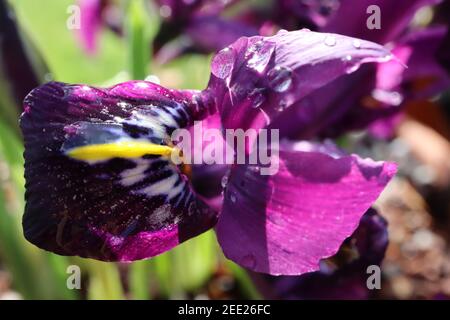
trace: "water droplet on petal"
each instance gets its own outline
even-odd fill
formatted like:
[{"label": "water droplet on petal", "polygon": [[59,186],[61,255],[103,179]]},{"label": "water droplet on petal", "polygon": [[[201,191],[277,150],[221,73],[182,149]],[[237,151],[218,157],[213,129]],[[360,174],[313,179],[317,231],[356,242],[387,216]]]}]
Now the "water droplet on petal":
[{"label": "water droplet on petal", "polygon": [[372,91],[372,97],[377,100],[383,103],[390,105],[396,106],[400,105],[403,101],[403,97],[399,92],[393,91],[389,91],[381,89],[376,89]]},{"label": "water droplet on petal", "polygon": [[226,187],[228,183],[229,178],[228,175],[224,175],[221,180],[221,184],[222,188],[226,188]]},{"label": "water droplet on petal", "polygon": [[230,48],[225,48],[217,53],[214,57],[212,61],[211,72],[217,77],[221,79],[225,79],[230,76],[233,68],[235,59],[235,55],[234,51]]},{"label": "water droplet on petal", "polygon": [[352,65],[351,65],[345,70],[347,74],[350,74],[358,70],[361,65],[360,63],[356,63]]},{"label": "water droplet on petal", "polygon": [[276,67],[269,71],[267,75],[269,80],[269,84],[272,89],[277,92],[284,92],[288,90],[291,86],[292,84],[292,70],[289,68],[281,66],[276,66]]},{"label": "water droplet on petal", "polygon": [[353,41],[353,45],[356,49],[360,49],[361,47],[361,41],[358,39],[354,39]]},{"label": "water droplet on petal", "polygon": [[242,258],[241,263],[242,265],[248,268],[253,269],[255,268],[257,264],[256,259],[253,254],[248,254]]},{"label": "water droplet on petal", "polygon": [[312,31],[308,28],[303,28],[299,31],[308,32]]},{"label": "water droplet on petal", "polygon": [[284,29],[280,29],[277,33],[279,35],[285,34],[289,32],[288,31]]},{"label": "water droplet on petal", "polygon": [[324,41],[324,42],[326,45],[331,47],[336,45],[337,42],[335,36],[331,35],[327,35]]},{"label": "water droplet on petal", "polygon": [[266,98],[264,94],[264,89],[258,88],[253,90],[252,90],[248,96],[248,98],[251,102],[251,106],[256,109],[257,108],[258,108],[265,102]]},{"label": "water droplet on petal", "polygon": [[352,61],[352,59],[353,59],[351,55],[347,55],[341,59],[343,60],[341,61],[348,62]]},{"label": "water droplet on petal", "polygon": [[258,166],[250,166],[247,168],[251,171],[255,173],[259,173],[260,171],[260,167]]},{"label": "water droplet on petal", "polygon": [[235,194],[231,193],[230,195],[230,199],[232,203],[236,203],[237,199]]},{"label": "water droplet on petal", "polygon": [[276,106],[276,111],[281,112],[285,110],[287,106],[287,104],[285,100],[280,100],[277,107]]},{"label": "water droplet on petal", "polygon": [[247,64],[248,67],[260,73],[264,71],[270,60],[274,51],[275,47],[275,42],[259,40],[250,46],[249,47],[246,52],[246,58],[248,59]]},{"label": "water droplet on petal", "polygon": [[[286,220],[281,211],[275,211],[273,212],[268,213],[267,217],[269,221],[276,225],[282,226],[286,224]],[[281,208],[279,209],[281,210]]]},{"label": "water droplet on petal", "polygon": [[393,60],[393,55],[390,53],[388,53],[382,57],[377,61],[382,62],[387,62],[391,60],[392,58]]}]

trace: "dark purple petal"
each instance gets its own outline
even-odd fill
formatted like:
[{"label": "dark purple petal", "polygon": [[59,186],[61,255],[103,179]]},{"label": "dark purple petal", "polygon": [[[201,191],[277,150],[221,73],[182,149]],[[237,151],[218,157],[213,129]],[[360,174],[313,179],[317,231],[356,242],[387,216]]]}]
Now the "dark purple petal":
[{"label": "dark purple petal", "polygon": [[255,166],[237,166],[232,169],[226,190],[224,204],[217,226],[218,239],[226,256],[242,266],[254,271],[278,275],[297,275],[318,270],[320,260],[335,254],[344,240],[354,232],[361,217],[374,202],[396,171],[396,165],[391,163],[376,162],[369,159],[361,159],[354,155],[344,156],[333,147],[313,145],[303,142],[288,150],[282,149],[279,155],[279,171],[271,176],[261,175]]},{"label": "dark purple petal", "polygon": [[83,161],[69,156],[67,150],[73,147],[103,143],[115,142],[119,139],[146,141],[164,145],[170,132],[179,127],[186,127],[192,120],[192,114],[184,101],[188,94],[169,90],[148,82],[137,81],[120,84],[109,89],[101,89],[80,85],[68,85],[60,83],[49,83],[32,91],[24,100],[25,112],[22,116],[21,123],[25,144],[26,207],[23,222],[25,236],[29,241],[42,248],[63,255],[75,255],[109,261],[128,261],[147,258],[161,253],[209,229],[215,224],[216,215],[205,203],[196,197],[180,167],[175,166],[164,156],[148,155],[138,158],[113,158],[102,161]]},{"label": "dark purple petal", "polygon": [[[201,146],[202,150],[197,150],[192,146],[191,154],[201,151],[204,156],[204,163],[191,165],[192,170],[191,177],[192,184],[195,191],[198,195],[202,196],[207,203],[212,207],[220,211],[221,202],[221,194],[223,190],[222,181],[223,178],[229,169],[229,165],[220,163],[208,164],[211,163],[207,158],[210,153],[202,152],[208,147],[214,145],[214,149],[218,147],[219,143],[213,139],[209,140],[205,133],[210,129],[214,129],[218,130],[221,126],[219,114],[216,114],[207,118],[201,122],[203,135]],[[225,148],[226,144],[225,140],[222,140],[221,145],[224,147],[223,151],[226,152]],[[192,137],[196,135],[191,128],[191,130]]]},{"label": "dark purple petal", "polygon": [[323,261],[321,269],[322,270],[300,276],[267,277],[267,279],[274,290],[276,297],[282,299],[367,299],[371,293],[366,284],[368,275],[367,268],[371,265],[379,266],[384,256],[388,243],[387,223],[374,209],[370,209],[363,216],[358,227],[351,237],[346,240],[336,255],[326,261]]},{"label": "dark purple petal", "polygon": [[265,127],[281,114],[286,109],[310,95],[328,83],[345,74],[354,72],[362,63],[386,60],[390,58],[389,52],[377,44],[340,35],[301,31],[287,32],[283,31],[272,37],[261,37],[241,38],[229,47],[221,51],[213,58],[211,79],[208,88],[204,93],[214,96],[221,115],[224,128],[253,128],[257,129]]},{"label": "dark purple petal", "polygon": [[[395,1],[385,0],[361,0],[357,1],[349,0],[341,0],[339,8],[329,20],[325,27],[319,29],[324,32],[332,32],[376,42],[384,44],[395,40],[404,33],[416,12],[423,6],[437,4],[442,0],[399,0]],[[380,8],[381,18],[381,29],[370,29],[365,26],[369,15],[366,8],[374,4]],[[342,17],[353,17],[348,19]]]}]

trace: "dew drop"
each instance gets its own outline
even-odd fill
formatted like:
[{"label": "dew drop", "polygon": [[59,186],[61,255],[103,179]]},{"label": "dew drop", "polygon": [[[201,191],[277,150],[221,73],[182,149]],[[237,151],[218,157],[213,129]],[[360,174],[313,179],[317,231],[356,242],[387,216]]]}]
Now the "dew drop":
[{"label": "dew drop", "polygon": [[349,62],[353,60],[351,59],[353,59],[351,55],[347,55],[341,59],[345,62]]},{"label": "dew drop", "polygon": [[211,70],[214,75],[220,79],[224,79],[228,78],[231,74],[234,65],[235,57],[234,51],[230,48],[225,48],[217,53],[214,57],[212,61],[212,65]]},{"label": "dew drop", "polygon": [[345,70],[347,74],[350,74],[358,70],[360,66],[360,63],[356,63],[350,66]]},{"label": "dew drop", "polygon": [[275,91],[280,93],[286,91],[291,87],[292,83],[292,70],[286,67],[280,66],[276,66],[276,67],[269,71],[267,75],[269,80],[269,84],[271,88]]},{"label": "dew drop", "polygon": [[221,184],[222,188],[226,188],[226,187],[228,183],[229,179],[228,175],[224,175],[221,180]]},{"label": "dew drop", "polygon": [[287,106],[287,104],[285,100],[280,100],[277,107],[276,106],[276,111],[281,112],[285,110]]},{"label": "dew drop", "polygon": [[360,49],[361,47],[361,41],[357,39],[354,39],[353,41],[353,45],[356,49]]},{"label": "dew drop", "polygon": [[308,28],[303,28],[299,31],[308,32],[312,31]]},{"label": "dew drop", "polygon": [[264,89],[258,88],[253,90],[252,90],[248,96],[248,98],[251,102],[251,106],[256,109],[257,108],[258,108],[264,103],[266,99],[264,93]]},{"label": "dew drop", "polygon": [[253,254],[248,254],[242,258],[241,263],[242,265],[248,268],[253,269],[255,268],[257,264],[256,259]]},{"label": "dew drop", "polygon": [[249,168],[248,166],[249,170],[255,173],[259,173],[260,171],[260,167],[258,166],[249,166]]},{"label": "dew drop", "polygon": [[285,225],[286,221],[281,212],[271,212],[267,217],[269,221],[276,225],[282,226]]},{"label": "dew drop", "polygon": [[260,40],[251,45],[247,50],[246,55],[248,59],[247,64],[248,67],[260,73],[264,71],[270,60],[273,54],[275,47],[275,43],[273,42]]},{"label": "dew drop", "polygon": [[389,91],[381,89],[376,89],[372,91],[372,97],[377,100],[383,103],[395,106],[399,106],[403,101],[403,97],[399,92],[393,91]]},{"label": "dew drop", "polygon": [[285,34],[289,32],[288,31],[284,29],[280,29],[277,33],[279,35]]},{"label": "dew drop", "polygon": [[324,42],[326,45],[331,47],[335,46],[337,42],[335,37],[331,35],[327,35],[324,41]]},{"label": "dew drop", "polygon": [[236,203],[237,200],[236,195],[235,196],[232,192],[230,195],[230,199],[232,203]]}]

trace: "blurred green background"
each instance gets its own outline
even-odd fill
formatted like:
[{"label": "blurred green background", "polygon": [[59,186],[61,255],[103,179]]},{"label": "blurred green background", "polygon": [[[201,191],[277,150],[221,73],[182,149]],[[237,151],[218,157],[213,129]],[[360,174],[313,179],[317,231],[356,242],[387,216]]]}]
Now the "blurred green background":
[{"label": "blurred green background", "polygon": [[[18,126],[19,107],[8,92],[8,81],[0,67],[0,293],[4,294],[3,298],[44,299],[146,299],[226,297],[260,298],[246,272],[224,258],[217,244],[213,230],[179,246],[175,249],[153,259],[127,264],[104,263],[88,259],[65,257],[42,251],[25,240],[22,233],[21,221],[24,205],[23,148]],[[156,75],[164,86],[178,88],[203,89],[208,81],[210,56],[200,55],[185,55],[163,66],[154,65],[151,60],[150,44],[159,27],[158,17],[149,1],[140,0],[120,1],[124,14],[125,36],[121,37],[105,29],[99,35],[99,46],[96,54],[92,56],[86,54],[81,48],[75,32],[67,28],[67,20],[70,15],[68,8],[75,0],[10,0],[9,4],[15,12],[20,32],[41,82],[53,80],[72,83],[81,83],[104,86],[132,79],[144,79],[150,75]],[[81,290],[69,290],[65,284],[69,275],[66,268],[71,265],[78,265],[81,269]]]}]

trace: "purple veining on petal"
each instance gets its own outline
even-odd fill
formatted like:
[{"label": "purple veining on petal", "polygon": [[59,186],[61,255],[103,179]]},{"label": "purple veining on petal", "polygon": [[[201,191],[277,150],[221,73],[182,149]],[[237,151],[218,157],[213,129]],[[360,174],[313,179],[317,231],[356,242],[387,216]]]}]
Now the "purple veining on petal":
[{"label": "purple veining on petal", "polygon": [[106,89],[100,89],[82,85],[68,85],[60,83],[50,83],[33,90],[26,98],[24,103],[26,111],[20,119],[25,141],[26,206],[23,222],[25,236],[31,242],[44,249],[63,255],[76,255],[108,261],[127,261],[146,258],[162,253],[170,248],[211,228],[216,223],[216,213],[197,197],[181,169],[162,156],[148,155],[136,159],[114,158],[98,162],[85,162],[68,157],[65,152],[66,148],[92,144],[113,142],[119,139],[144,139],[156,144],[165,144],[165,135],[179,127],[186,127],[192,121],[188,103],[183,99],[191,96],[190,92],[173,92],[151,83],[143,82],[129,82]]},{"label": "purple veining on petal", "polygon": [[224,204],[217,226],[218,239],[226,256],[241,265],[254,271],[272,274],[297,275],[318,270],[320,260],[335,254],[341,244],[356,228],[361,217],[375,200],[395,173],[397,167],[391,163],[376,162],[369,159],[361,159],[354,155],[341,157],[332,150],[332,156],[321,152],[301,151],[306,145],[280,150],[280,167],[277,174],[270,176],[262,176],[247,166],[238,166],[232,169],[224,197]]},{"label": "purple veining on petal", "polygon": [[374,209],[369,209],[362,217],[358,227],[352,235],[343,244],[337,254],[329,259],[322,261],[321,270],[300,276],[290,276],[274,277],[266,276],[265,279],[274,290],[276,298],[288,299],[366,299],[370,296],[370,291],[367,287],[367,267],[374,265],[379,266],[384,256],[388,244],[387,223]]}]

